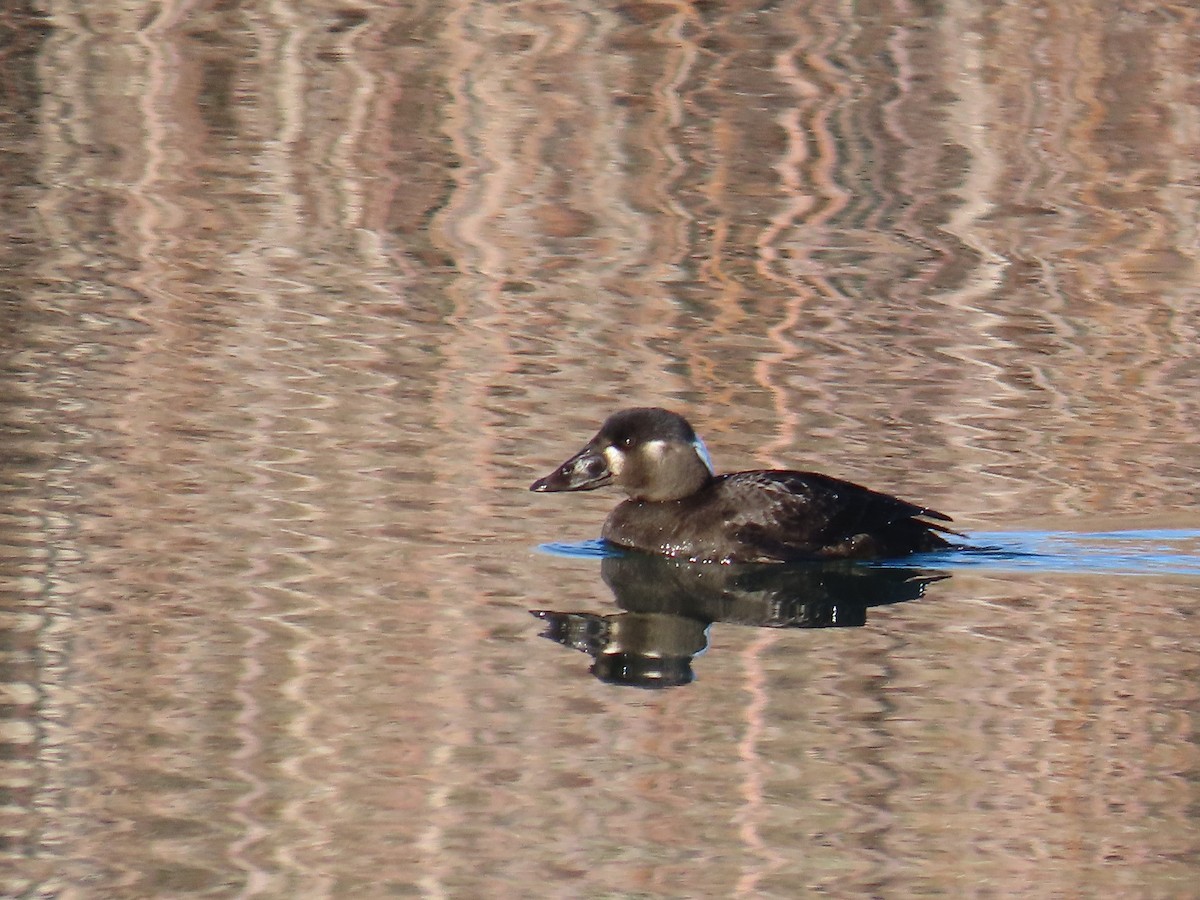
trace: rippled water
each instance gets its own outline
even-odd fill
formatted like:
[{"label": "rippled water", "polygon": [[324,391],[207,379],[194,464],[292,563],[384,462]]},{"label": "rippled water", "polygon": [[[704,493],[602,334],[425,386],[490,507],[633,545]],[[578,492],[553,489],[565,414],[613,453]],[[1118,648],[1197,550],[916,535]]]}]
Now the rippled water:
[{"label": "rippled water", "polygon": [[[0,895],[20,897],[263,896],[1189,896],[1200,871],[1197,645],[1200,638],[1200,226],[1199,20],[1190,4],[527,4],[137,3],[9,3],[0,14],[0,374]],[[791,577],[632,569],[598,556],[544,554],[539,546],[594,541],[613,496],[530,495],[527,484],[578,446],[614,407],[672,405],[692,417],[721,469],[784,465],[830,472],[945,510],[988,551]],[[676,673],[669,689],[635,690],[601,674]]]}]

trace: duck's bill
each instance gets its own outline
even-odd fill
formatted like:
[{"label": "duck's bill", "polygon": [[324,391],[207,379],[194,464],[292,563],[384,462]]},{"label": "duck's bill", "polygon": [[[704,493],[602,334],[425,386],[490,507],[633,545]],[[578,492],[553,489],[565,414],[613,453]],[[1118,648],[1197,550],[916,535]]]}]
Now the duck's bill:
[{"label": "duck's bill", "polygon": [[592,490],[607,485],[612,481],[613,475],[605,456],[589,446],[573,456],[548,475],[535,481],[530,487],[530,491],[541,492],[581,491]]}]

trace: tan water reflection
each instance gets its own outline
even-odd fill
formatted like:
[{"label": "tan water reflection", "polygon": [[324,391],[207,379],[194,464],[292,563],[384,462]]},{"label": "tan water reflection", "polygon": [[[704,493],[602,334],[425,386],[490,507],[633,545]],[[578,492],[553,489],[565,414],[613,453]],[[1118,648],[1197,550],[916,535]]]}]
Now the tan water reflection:
[{"label": "tan water reflection", "polygon": [[537,555],[540,542],[594,538],[611,497],[548,506],[524,489],[567,443],[616,407],[644,402],[685,407],[725,470],[777,463],[815,468],[929,502],[969,529],[1198,527],[1200,378],[1197,302],[1198,16],[1189,4],[927,5],[552,4],[88,3],[8,4],[0,15],[0,201],[4,215],[0,510],[0,893],[18,896],[667,896],[1188,894],[1197,875],[1197,580],[1182,576],[962,572],[855,628],[803,631],[723,625],[694,686],[655,694],[606,687],[574,656],[539,639],[529,608],[614,609],[595,562]]}]

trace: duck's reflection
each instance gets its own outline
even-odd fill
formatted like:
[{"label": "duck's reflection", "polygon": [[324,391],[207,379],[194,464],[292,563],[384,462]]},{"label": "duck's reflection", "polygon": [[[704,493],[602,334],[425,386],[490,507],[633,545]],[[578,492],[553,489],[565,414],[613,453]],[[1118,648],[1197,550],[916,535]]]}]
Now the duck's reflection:
[{"label": "duck's reflection", "polygon": [[692,659],[707,648],[709,627],[713,622],[772,628],[814,628],[864,626],[867,609],[921,598],[928,584],[950,576],[911,568],[881,568],[842,563],[786,566],[694,564],[656,556],[633,554],[603,559],[600,572],[623,611],[609,615],[532,609],[531,613],[547,624],[542,636],[592,656],[591,674],[607,683],[659,688],[683,685],[693,681]]}]

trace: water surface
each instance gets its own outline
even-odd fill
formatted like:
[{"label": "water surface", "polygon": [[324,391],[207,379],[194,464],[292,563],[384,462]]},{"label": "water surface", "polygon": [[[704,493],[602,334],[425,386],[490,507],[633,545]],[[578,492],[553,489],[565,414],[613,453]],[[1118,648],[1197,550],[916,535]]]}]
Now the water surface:
[{"label": "water surface", "polygon": [[[1200,873],[1197,532],[1200,528],[1197,17],[1190,4],[581,4],[85,3],[11,4],[0,19],[0,310],[0,893],[14,897],[1041,896],[1187,896]],[[594,540],[613,496],[533,496],[525,487],[585,440],[615,407],[673,405],[694,420],[721,470],[779,465],[826,471],[950,512],[961,528],[1002,548],[991,557],[941,560],[920,596],[867,607],[856,627],[797,628],[745,617],[708,623],[686,687],[639,691],[593,678],[587,658],[544,639],[536,609],[609,618],[622,612],[598,560],[545,555],[539,545]]]}]

